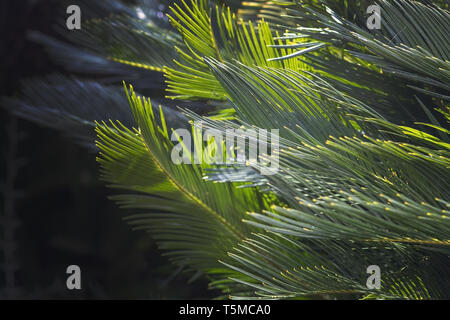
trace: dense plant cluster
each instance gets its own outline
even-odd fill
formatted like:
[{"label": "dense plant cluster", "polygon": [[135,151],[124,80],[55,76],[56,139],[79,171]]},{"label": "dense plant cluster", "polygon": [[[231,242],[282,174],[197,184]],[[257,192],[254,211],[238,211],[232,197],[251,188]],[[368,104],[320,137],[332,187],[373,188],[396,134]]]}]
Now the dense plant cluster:
[{"label": "dense plant cluster", "polygon": [[[368,31],[366,9],[373,1],[303,0],[212,3],[206,0],[183,0],[168,4],[142,0],[128,6],[118,1],[86,2],[80,7],[88,14],[81,30],[68,33],[61,28],[64,42],[34,32],[31,37],[45,45],[53,57],[73,73],[73,77],[57,76],[26,81],[22,99],[7,101],[15,113],[64,132],[97,152],[103,180],[115,190],[114,201],[133,213],[126,218],[133,227],[148,231],[172,261],[208,278],[211,285],[232,298],[325,298],[433,299],[450,297],[450,170],[450,143],[448,126],[450,119],[450,44],[447,33],[450,28],[450,14],[444,1],[380,0],[382,29]],[[171,153],[175,142],[171,140],[172,130],[183,128],[191,130],[196,141],[192,155],[210,146],[201,141],[199,129],[190,124],[202,120],[203,129],[214,129],[225,134],[227,129],[240,128],[280,129],[279,170],[275,175],[263,175],[257,163],[238,166],[206,163],[178,165],[172,162]],[[381,289],[374,290],[366,286],[366,268],[377,264],[381,270]],[[107,18],[98,18],[111,11]]]}]

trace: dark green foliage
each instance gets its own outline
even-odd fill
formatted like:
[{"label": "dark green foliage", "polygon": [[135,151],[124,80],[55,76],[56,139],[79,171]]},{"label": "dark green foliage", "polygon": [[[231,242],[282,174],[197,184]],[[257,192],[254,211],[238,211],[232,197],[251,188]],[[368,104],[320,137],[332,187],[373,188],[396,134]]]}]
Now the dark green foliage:
[{"label": "dark green foliage", "polygon": [[[231,3],[232,9],[203,0],[193,0],[174,4],[169,15],[172,28],[127,14],[91,23],[73,42],[90,49],[91,54],[120,68],[118,63],[142,68],[143,72],[162,72],[166,79],[168,97],[206,106],[201,114],[185,108],[181,117],[172,109],[158,109],[146,98],[139,97],[131,88],[125,90],[133,119],[118,115],[109,122],[104,111],[96,120],[97,143],[103,179],[112,187],[126,193],[112,198],[122,206],[137,211],[128,220],[136,228],[148,231],[174,263],[206,275],[213,286],[234,298],[315,298],[444,299],[450,297],[450,217],[449,213],[450,167],[449,121],[450,71],[448,34],[450,15],[444,2],[392,0],[378,2],[382,9],[382,30],[369,31],[366,27],[366,8],[372,1],[299,1],[274,3],[245,10],[247,4]],[[217,164],[174,164],[171,159],[171,129],[189,126],[186,119],[203,121],[203,129],[215,129],[225,134],[226,129],[240,128],[280,129],[280,170],[274,175],[262,176],[260,164],[248,163],[244,166],[225,166]],[[366,288],[366,267],[378,264],[382,271],[382,286],[379,291]],[[211,146],[201,140],[201,131],[193,126],[194,153]],[[98,100],[105,101],[113,87],[99,88]],[[264,17],[269,21],[243,21],[240,17],[258,19]],[[118,96],[113,102],[118,111],[122,101]],[[78,119],[94,120],[85,111]],[[104,37],[112,31],[115,37]],[[133,79],[122,77],[133,84]]]}]

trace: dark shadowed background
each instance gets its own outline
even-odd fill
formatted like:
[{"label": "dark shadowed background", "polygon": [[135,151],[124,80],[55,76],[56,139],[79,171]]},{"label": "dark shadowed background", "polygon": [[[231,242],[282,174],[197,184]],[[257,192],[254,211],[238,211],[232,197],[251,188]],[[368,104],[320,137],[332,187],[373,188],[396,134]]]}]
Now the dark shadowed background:
[{"label": "dark shadowed background", "polygon": [[[27,121],[13,118],[0,107],[0,135],[1,145],[0,168],[0,298],[39,299],[63,298],[70,299],[197,299],[217,296],[217,292],[208,290],[207,282],[201,277],[188,284],[192,275],[169,264],[147,234],[133,231],[122,219],[126,213],[106,198],[112,193],[98,179],[98,167],[94,155],[61,136],[55,131],[40,127]],[[52,35],[52,26],[57,16],[65,13],[51,0],[32,1],[18,0],[2,0],[0,4],[0,56],[1,60],[0,96],[20,96],[20,80],[64,71],[48,57],[42,47],[27,40],[26,36],[27,30],[37,30]],[[82,273],[82,290],[67,290],[66,285],[66,267],[73,264],[80,265]]]}]

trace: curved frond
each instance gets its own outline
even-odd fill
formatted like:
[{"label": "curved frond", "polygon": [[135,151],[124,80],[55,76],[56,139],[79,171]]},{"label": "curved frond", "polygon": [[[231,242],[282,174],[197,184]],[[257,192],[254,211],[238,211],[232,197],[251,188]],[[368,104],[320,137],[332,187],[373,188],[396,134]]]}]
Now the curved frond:
[{"label": "curved frond", "polygon": [[160,119],[161,123],[157,125],[157,120],[149,101],[137,97],[132,90],[129,100],[139,129],[132,131],[119,124],[99,125],[97,129],[99,140],[97,144],[101,151],[99,161],[102,165],[104,179],[114,187],[139,193],[113,197],[123,206],[147,211],[141,214],[132,215],[128,219],[133,225],[150,231],[154,237],[158,239],[162,248],[168,250],[177,262],[202,270],[217,267],[217,259],[231,246],[245,237],[252,228],[243,224],[241,220],[246,211],[252,208],[268,207],[267,200],[254,188],[236,188],[229,184],[204,183],[202,169],[209,167],[205,163],[197,165],[177,165],[171,161],[172,144],[162,112]]}]

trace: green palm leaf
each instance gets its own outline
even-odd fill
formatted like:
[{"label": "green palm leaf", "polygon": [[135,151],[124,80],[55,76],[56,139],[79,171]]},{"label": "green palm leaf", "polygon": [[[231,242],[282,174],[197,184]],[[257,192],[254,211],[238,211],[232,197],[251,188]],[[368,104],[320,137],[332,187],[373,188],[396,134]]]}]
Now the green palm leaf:
[{"label": "green palm leaf", "polygon": [[177,263],[188,265],[196,269],[204,270],[217,267],[217,259],[225,253],[226,249],[245,237],[253,228],[240,222],[246,211],[252,208],[263,208],[268,206],[267,199],[254,188],[237,188],[230,184],[204,183],[201,171],[209,165],[177,165],[172,162],[170,154],[173,144],[170,139],[162,112],[160,119],[161,123],[157,125],[157,117],[153,112],[149,101],[139,99],[131,89],[130,103],[139,129],[130,130],[119,124],[99,124],[96,131],[100,140],[97,144],[101,151],[99,158],[102,167],[103,177],[112,187],[132,191],[133,193],[112,197],[126,208],[145,209],[145,213],[132,215],[128,219],[131,223],[141,229],[149,230],[155,238],[160,241],[161,248],[166,249]]}]

